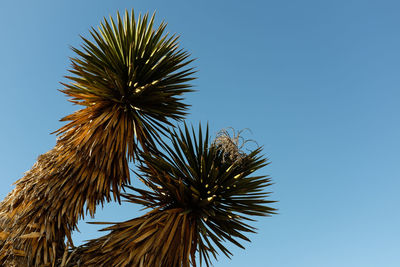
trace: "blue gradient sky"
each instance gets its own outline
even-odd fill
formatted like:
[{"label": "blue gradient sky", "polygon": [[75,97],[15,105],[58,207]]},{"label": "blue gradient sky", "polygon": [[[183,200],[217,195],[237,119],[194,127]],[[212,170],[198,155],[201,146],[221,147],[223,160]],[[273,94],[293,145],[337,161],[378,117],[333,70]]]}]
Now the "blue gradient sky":
[{"label": "blue gradient sky", "polygon": [[[166,19],[169,32],[181,34],[181,45],[196,58],[199,79],[195,81],[197,92],[187,96],[187,101],[193,106],[187,122],[195,123],[209,121],[212,134],[223,128],[232,126],[237,129],[250,128],[253,133],[246,136],[264,146],[266,155],[273,161],[264,171],[273,177],[272,195],[280,214],[269,218],[261,218],[255,225],[259,230],[258,235],[251,235],[252,243],[245,244],[246,251],[232,247],[234,256],[231,261],[221,256],[214,266],[223,267],[357,267],[400,267],[400,193],[400,116],[400,15],[400,2],[384,0],[297,1],[293,0],[275,1],[125,1],[74,0],[60,1],[2,0],[0,4],[0,165],[2,172],[0,194],[1,199],[13,188],[11,184],[33,165],[38,155],[47,151],[55,144],[55,136],[48,134],[64,125],[57,120],[76,110],[58,90],[69,65],[68,57],[74,55],[68,47],[80,45],[79,35],[88,36],[89,27],[98,25],[103,16],[114,15],[119,10],[135,8],[136,12],[157,11],[157,20]],[[139,216],[137,208],[129,204],[122,207],[110,203],[95,216],[97,221],[120,221]],[[82,233],[74,235],[76,244],[99,235],[94,227],[82,222],[79,226]]]}]

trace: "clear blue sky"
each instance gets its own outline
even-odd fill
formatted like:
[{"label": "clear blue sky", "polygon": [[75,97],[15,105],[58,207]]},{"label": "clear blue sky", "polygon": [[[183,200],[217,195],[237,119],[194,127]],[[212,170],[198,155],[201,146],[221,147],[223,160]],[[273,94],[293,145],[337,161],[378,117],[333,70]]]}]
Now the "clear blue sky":
[{"label": "clear blue sky", "polygon": [[[182,34],[181,43],[196,59],[199,79],[195,81],[197,92],[187,96],[192,108],[187,122],[209,121],[212,134],[225,127],[250,128],[254,134],[247,135],[265,147],[265,152],[272,162],[264,171],[274,179],[272,199],[280,201],[275,206],[281,214],[268,218],[261,218],[255,225],[259,230],[258,235],[251,235],[252,243],[245,244],[246,250],[232,248],[234,256],[231,261],[222,256],[214,265],[220,267],[381,267],[400,267],[400,193],[400,32],[400,2],[384,0],[352,0],[322,1],[318,0],[248,1],[124,1],[75,0],[61,1],[2,0],[0,4],[0,166],[2,171],[0,197],[4,198],[12,188],[11,184],[33,165],[38,155],[47,151],[55,144],[55,136],[48,134],[64,125],[57,120],[76,110],[58,90],[69,65],[68,57],[74,55],[68,47],[80,45],[79,35],[88,36],[89,27],[98,25],[103,16],[114,15],[119,10],[135,8],[136,12],[157,11],[157,20],[166,19],[169,32]],[[96,215],[97,221],[118,221],[135,217],[139,214],[133,205],[118,206],[111,203]],[[76,244],[98,235],[96,228],[83,222],[79,225],[82,233],[74,236]]]}]

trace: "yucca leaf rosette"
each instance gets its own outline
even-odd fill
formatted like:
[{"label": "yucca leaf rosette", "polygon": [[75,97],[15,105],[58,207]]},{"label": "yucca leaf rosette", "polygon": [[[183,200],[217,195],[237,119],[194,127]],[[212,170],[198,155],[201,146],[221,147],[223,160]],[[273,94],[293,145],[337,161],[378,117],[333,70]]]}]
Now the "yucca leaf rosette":
[{"label": "yucca leaf rosette", "polygon": [[266,216],[274,214],[275,209],[269,205],[275,201],[268,200],[269,192],[264,190],[272,183],[267,176],[254,174],[269,163],[261,154],[262,148],[257,148],[247,153],[241,150],[236,140],[227,135],[219,136],[214,142],[210,142],[208,135],[208,127],[204,134],[200,126],[197,134],[185,125],[183,130],[170,131],[171,147],[166,147],[165,155],[157,154],[142,154],[143,161],[137,173],[149,190],[130,187],[135,192],[122,195],[130,202],[140,204],[152,210],[143,216],[126,222],[116,223],[105,229],[111,231],[108,235],[91,241],[84,245],[80,251],[82,262],[87,265],[110,264],[117,266],[174,266],[196,266],[196,252],[200,261],[210,266],[212,258],[216,258],[220,250],[229,258],[232,254],[225,246],[225,242],[230,242],[244,249],[241,240],[250,241],[245,233],[255,233],[255,228],[248,223],[253,220],[253,216]]},{"label": "yucca leaf rosette", "polygon": [[71,97],[70,101],[100,111],[98,115],[78,112],[63,119],[72,123],[57,131],[63,134],[75,126],[94,119],[90,117],[108,116],[109,120],[98,124],[106,130],[110,126],[118,125],[125,130],[120,135],[115,137],[124,145],[128,147],[128,156],[133,157],[138,151],[138,144],[144,150],[155,149],[154,139],[159,140],[159,134],[167,130],[166,126],[173,126],[170,120],[179,120],[185,117],[188,106],[182,101],[184,93],[191,92],[191,85],[187,83],[192,80],[193,69],[186,66],[193,60],[188,60],[189,54],[178,47],[178,36],[165,34],[166,23],[162,23],[158,28],[154,28],[154,14],[150,19],[148,15],[140,16],[136,22],[133,11],[129,15],[127,11],[122,19],[118,12],[116,22],[111,18],[102,22],[98,30],[92,28],[90,33],[93,40],[82,37],[83,43],[82,48],[72,48],[77,56],[71,59],[72,63],[71,76],[66,77],[72,82],[64,84],[66,88],[62,92]]}]

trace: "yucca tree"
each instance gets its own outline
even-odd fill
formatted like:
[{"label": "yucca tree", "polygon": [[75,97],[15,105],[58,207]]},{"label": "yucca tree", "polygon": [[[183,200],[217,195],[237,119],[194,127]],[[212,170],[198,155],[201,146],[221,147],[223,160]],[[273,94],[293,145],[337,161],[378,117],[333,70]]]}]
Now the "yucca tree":
[{"label": "yucca tree", "polygon": [[139,204],[150,210],[146,215],[125,222],[115,223],[104,230],[111,233],[97,239],[92,240],[75,250],[70,256],[63,259],[61,266],[87,266],[182,267],[196,266],[196,253],[199,257],[198,262],[210,266],[212,258],[217,258],[218,251],[222,251],[228,258],[231,254],[224,245],[224,241],[228,241],[244,249],[240,240],[250,241],[245,233],[254,232],[255,228],[249,225],[247,221],[253,221],[252,216],[267,216],[275,213],[275,209],[269,206],[274,202],[266,198],[270,194],[264,190],[271,184],[267,176],[254,173],[269,163],[261,154],[262,148],[257,148],[247,153],[241,149],[240,135],[229,136],[225,130],[213,142],[209,141],[208,127],[204,134],[200,126],[197,134],[185,125],[184,129],[170,132],[171,147],[167,146],[165,155],[144,153],[137,173],[149,190],[130,187],[135,193],[122,194],[129,202]]},{"label": "yucca tree", "polygon": [[189,83],[192,78],[193,70],[187,66],[190,62],[188,53],[178,48],[178,37],[165,34],[165,22],[158,27],[154,27],[154,16],[139,16],[136,22],[133,11],[129,15],[127,11],[122,19],[118,13],[116,21],[111,18],[102,22],[99,28],[90,30],[91,38],[83,38],[82,48],[72,48],[76,55],[72,60],[71,76],[67,77],[70,81],[62,92],[70,97],[70,101],[81,106],[81,109],[61,120],[69,122],[55,133],[60,135],[54,148],[38,158],[37,162],[25,176],[16,182],[15,188],[0,204],[0,266],[52,266],[65,250],[65,237],[71,242],[71,233],[76,227],[78,220],[88,212],[91,216],[95,213],[97,205],[114,199],[119,201],[121,188],[130,182],[128,160],[136,160],[140,151],[155,153],[161,134],[172,121],[183,119],[188,106],[182,102],[184,93],[191,91]]}]

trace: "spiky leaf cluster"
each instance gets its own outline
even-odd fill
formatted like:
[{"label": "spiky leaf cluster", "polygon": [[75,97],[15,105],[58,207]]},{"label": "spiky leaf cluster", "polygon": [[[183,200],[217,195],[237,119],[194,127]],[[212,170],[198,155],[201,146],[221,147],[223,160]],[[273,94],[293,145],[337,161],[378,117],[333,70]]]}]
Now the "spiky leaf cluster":
[{"label": "spiky leaf cluster", "polygon": [[[142,154],[143,162],[140,166],[138,174],[142,181],[152,190],[146,190],[130,187],[136,192],[122,195],[130,202],[141,204],[154,210],[142,218],[116,224],[108,228],[112,232],[99,240],[94,240],[86,245],[86,252],[92,251],[90,258],[92,263],[100,263],[109,255],[114,261],[122,256],[117,252],[107,254],[106,247],[119,247],[132,248],[121,252],[126,254],[134,253],[144,258],[135,258],[137,263],[143,260],[143,266],[188,266],[190,257],[192,264],[195,265],[195,254],[188,252],[188,247],[195,248],[199,252],[200,262],[205,262],[208,267],[211,262],[211,254],[215,259],[220,249],[228,258],[231,254],[225,246],[224,241],[228,241],[242,248],[241,240],[249,241],[245,234],[256,230],[246,222],[252,220],[249,216],[266,216],[274,213],[274,209],[268,205],[274,201],[266,200],[269,193],[264,188],[270,185],[270,179],[262,175],[254,175],[254,172],[268,164],[266,159],[260,154],[262,149],[258,148],[248,154],[242,156],[240,161],[225,161],[226,150],[221,146],[210,142],[208,135],[208,127],[204,135],[200,127],[197,134],[185,125],[184,130],[170,131],[171,147],[166,147],[166,155],[158,154]],[[179,223],[179,227],[176,231],[177,218],[168,215],[173,211],[179,213],[178,217],[191,223]],[[187,238],[182,238],[173,243],[172,233],[190,233]],[[141,236],[140,241],[135,248],[129,245],[130,240],[135,243],[133,236]],[[158,259],[161,265],[152,265],[149,260]],[[177,235],[178,239],[184,235]],[[174,265],[167,265],[173,261]],[[147,227],[150,223],[153,227]],[[186,258],[179,255],[187,255]]]},{"label": "spiky leaf cluster", "polygon": [[[154,148],[154,139],[159,140],[159,132],[166,130],[165,125],[172,125],[169,119],[178,120],[182,119],[186,113],[187,105],[182,102],[182,94],[192,91],[188,82],[192,79],[193,70],[186,66],[193,60],[188,60],[189,54],[178,47],[178,36],[164,34],[166,24],[162,23],[158,28],[154,29],[154,14],[150,19],[148,15],[140,16],[136,22],[133,10],[130,15],[127,11],[122,19],[118,12],[116,22],[110,17],[108,22],[105,18],[97,30],[93,28],[90,32],[93,41],[82,37],[84,43],[81,49],[73,48],[78,57],[72,58],[71,76],[67,76],[71,81],[62,92],[72,97],[71,101],[84,106],[101,105],[105,104],[117,107],[127,114],[129,118],[127,124],[131,124],[137,140],[144,150]],[[131,144],[128,152],[131,157],[137,152],[135,139],[131,138],[126,141]]]}]

